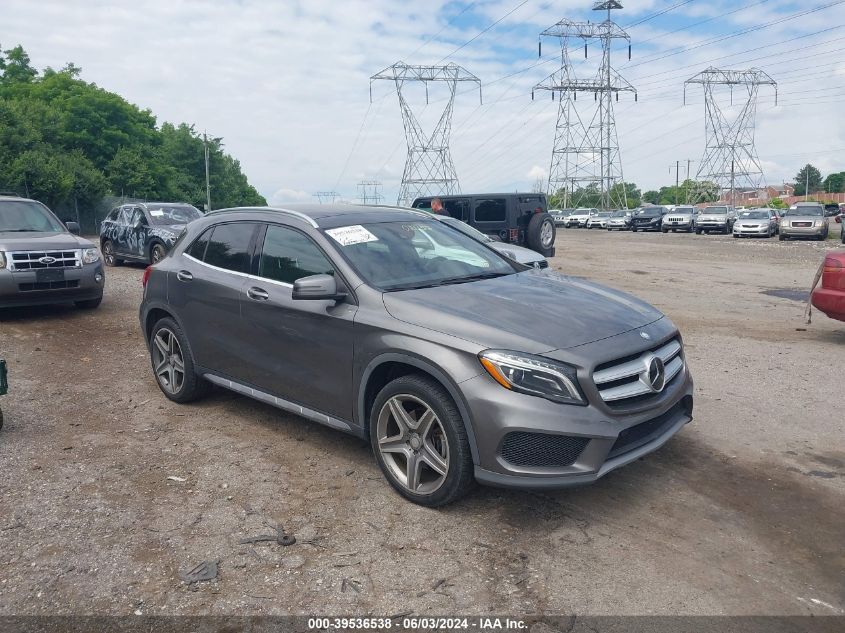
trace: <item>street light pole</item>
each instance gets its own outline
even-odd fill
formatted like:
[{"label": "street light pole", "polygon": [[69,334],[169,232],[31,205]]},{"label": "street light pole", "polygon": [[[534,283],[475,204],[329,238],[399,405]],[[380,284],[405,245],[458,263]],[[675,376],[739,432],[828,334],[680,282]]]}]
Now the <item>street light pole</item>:
[{"label": "street light pole", "polygon": [[207,198],[206,206],[207,205],[206,212],[211,212],[210,182],[209,175],[209,152],[207,142],[207,136],[205,131],[203,135],[204,147],[205,173]]}]

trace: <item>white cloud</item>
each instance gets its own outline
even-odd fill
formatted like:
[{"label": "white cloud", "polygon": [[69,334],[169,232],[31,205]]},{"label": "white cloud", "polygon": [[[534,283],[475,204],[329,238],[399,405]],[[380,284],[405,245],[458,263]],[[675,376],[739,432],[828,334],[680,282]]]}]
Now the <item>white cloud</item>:
[{"label": "white cloud", "polygon": [[531,168],[526,175],[527,178],[532,181],[541,180],[545,180],[548,176],[547,171],[543,168],[535,164]]},{"label": "white cloud", "polygon": [[[376,82],[369,104],[369,76],[398,60],[423,64],[438,61],[518,4],[513,0],[496,0],[475,5],[456,26],[445,23],[464,7],[447,0],[412,2],[405,0],[246,0],[235,2],[148,0],[3,0],[0,41],[5,49],[21,43],[39,68],[73,62],[83,68],[83,78],[153,111],[159,121],[188,122],[224,138],[226,149],[239,159],[252,184],[274,202],[302,200],[317,191],[336,190],[354,200],[360,179],[380,178],[388,202],[397,194],[405,159],[404,133],[395,90],[390,82]],[[702,158],[704,138],[704,107],[701,89],[688,91],[687,107],[682,107],[683,81],[711,64],[735,68],[759,66],[781,82],[780,107],[773,110],[773,98],[762,90],[758,112],[757,147],[771,183],[790,177],[808,160],[833,167],[838,155],[828,151],[845,146],[845,120],[840,115],[842,90],[841,33],[832,31],[793,41],[788,39],[843,23],[845,7],[841,6],[661,59],[661,55],[802,10],[792,3],[774,2],[675,33],[681,17],[694,15],[685,24],[734,10],[733,2],[696,2],[630,29],[635,53],[630,63],[622,50],[613,55],[619,71],[640,90],[638,104],[627,94],[614,104],[625,177],[645,190],[669,183],[668,166]],[[477,93],[460,86],[453,119],[452,153],[463,191],[528,189],[551,156],[558,107],[547,92],[530,97],[531,87],[555,70],[555,52],[548,41],[543,48],[545,62],[537,64],[537,32],[562,18],[595,19],[584,0],[530,2],[452,57],[483,80],[484,104],[479,106]],[[428,108],[422,93],[412,93],[422,124],[430,131],[443,104],[442,86],[432,86]],[[672,5],[669,0],[648,0],[613,15],[623,25]],[[596,71],[600,50],[591,44],[589,59],[572,56],[577,71],[586,76]],[[592,99],[585,94],[578,107],[585,112]]]},{"label": "white cloud", "polygon": [[287,203],[308,202],[314,201],[316,199],[310,193],[291,189],[279,189],[268,199],[268,203],[272,205],[278,205]]}]

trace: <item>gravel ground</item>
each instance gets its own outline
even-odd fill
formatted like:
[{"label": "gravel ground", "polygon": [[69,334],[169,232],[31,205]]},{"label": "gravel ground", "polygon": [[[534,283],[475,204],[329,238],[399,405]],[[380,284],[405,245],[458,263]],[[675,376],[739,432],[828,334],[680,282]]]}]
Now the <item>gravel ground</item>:
[{"label": "gravel ground", "polygon": [[[804,304],[792,297],[806,290],[828,244],[560,230],[553,267],[635,293],[662,309],[682,329],[696,386],[695,421],[658,452],[613,473],[591,487],[542,494],[481,488],[459,504],[436,511],[410,505],[389,489],[363,442],[222,390],[196,405],[178,406],[166,400],[155,385],[137,323],[142,267],[109,269],[105,302],[92,313],[61,306],[0,312],[0,355],[10,362],[11,393],[0,400],[6,418],[0,448],[0,615],[19,614],[458,614],[845,614],[845,425],[842,410],[841,353],[845,346],[845,325],[817,313],[811,326],[803,323]],[[215,581],[186,586],[179,575],[204,560],[220,561]],[[298,538],[295,546],[239,543],[281,524]]]}]

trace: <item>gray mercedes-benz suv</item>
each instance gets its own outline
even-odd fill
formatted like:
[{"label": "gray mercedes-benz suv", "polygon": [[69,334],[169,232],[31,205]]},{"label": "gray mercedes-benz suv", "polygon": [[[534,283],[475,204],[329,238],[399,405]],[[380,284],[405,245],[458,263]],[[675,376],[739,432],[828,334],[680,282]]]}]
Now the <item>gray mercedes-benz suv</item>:
[{"label": "gray mercedes-benz suv", "polygon": [[93,243],[76,235],[80,228],[71,221],[66,226],[44,205],[37,201],[25,198],[2,196],[0,200],[0,307],[25,306],[73,302],[80,308],[96,308],[102,300],[105,278],[99,251]]},{"label": "gray mercedes-benz suv", "polygon": [[678,329],[655,308],[629,295],[581,279],[525,267],[423,212],[339,205],[311,205],[284,209],[251,208],[216,211],[190,224],[168,256],[145,272],[140,319],[157,384],[169,399],[185,403],[200,396],[213,383],[368,440],[383,472],[393,488],[414,502],[435,507],[457,499],[476,481],[499,486],[553,488],[587,483],[660,447],[692,418],[693,388]]}]

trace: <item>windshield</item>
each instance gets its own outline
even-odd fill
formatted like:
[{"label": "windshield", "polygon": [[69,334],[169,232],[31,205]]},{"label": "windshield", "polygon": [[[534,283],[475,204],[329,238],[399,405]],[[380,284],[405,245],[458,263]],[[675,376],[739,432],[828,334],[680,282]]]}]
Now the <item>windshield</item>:
[{"label": "windshield", "polygon": [[608,218],[606,217],[611,217],[613,214],[610,212],[601,212],[597,214],[597,217]]},{"label": "windshield", "polygon": [[337,248],[364,279],[371,285],[383,291],[394,291],[430,287],[514,274],[516,270],[505,257],[464,234],[434,220],[428,221],[384,222],[327,229],[325,233],[335,242]]},{"label": "windshield", "polygon": [[1,201],[0,206],[0,232],[66,232],[65,227],[43,206],[37,202],[27,201]]},{"label": "windshield", "polygon": [[662,208],[658,207],[653,208],[643,209],[639,214],[640,216],[649,217],[662,215]]},{"label": "windshield", "polygon": [[160,225],[186,224],[191,221],[202,217],[202,213],[194,207],[189,205],[168,205],[148,204],[147,208],[153,225]]},{"label": "windshield", "polygon": [[757,211],[751,212],[743,212],[739,215],[741,219],[768,219],[769,215],[765,212]]},{"label": "windshield", "polygon": [[816,216],[820,217],[823,216],[823,208],[820,206],[809,206],[805,207],[801,207],[791,208],[783,214],[786,216]]},{"label": "windshield", "polygon": [[492,238],[463,222],[457,219],[449,217],[439,218],[440,221],[472,238],[485,243],[494,241]]},{"label": "windshield", "polygon": [[721,206],[716,206],[712,207],[706,207],[703,211],[703,213],[708,214],[727,214],[727,207]]},{"label": "windshield", "polygon": [[627,213],[627,212],[623,210],[624,211],[618,211],[613,213],[611,217],[619,218],[621,217],[625,217]]},{"label": "windshield", "polygon": [[676,207],[673,213],[680,214],[691,214],[695,211],[693,207]]}]

